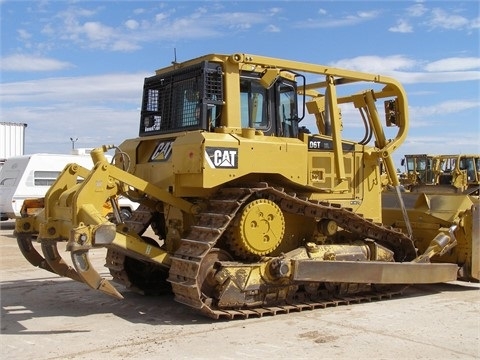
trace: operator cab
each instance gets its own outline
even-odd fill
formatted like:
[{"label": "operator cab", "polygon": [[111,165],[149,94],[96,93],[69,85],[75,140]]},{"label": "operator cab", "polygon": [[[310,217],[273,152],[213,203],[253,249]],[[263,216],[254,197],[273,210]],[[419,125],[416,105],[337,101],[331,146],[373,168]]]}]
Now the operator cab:
[{"label": "operator cab", "polygon": [[253,128],[261,131],[266,135],[271,135],[281,137],[289,137],[296,138],[298,135],[298,124],[301,119],[298,116],[298,111],[297,86],[296,82],[280,77],[270,86],[266,87],[262,84],[260,75],[255,73],[243,75],[240,80],[241,112],[241,124],[242,128]]},{"label": "operator cab", "polygon": [[270,69],[264,73],[241,71],[239,80],[240,86],[239,92],[240,100],[240,119],[227,119],[222,117],[222,111],[225,105],[230,106],[224,102],[227,77],[225,75],[219,63],[205,61],[192,66],[173,70],[169,73],[156,75],[145,79],[141,114],[140,131],[140,136],[146,136],[186,131],[202,130],[212,132],[217,128],[252,128],[266,135],[296,138],[298,134],[298,123],[303,119],[298,116],[297,77],[301,77],[305,85],[305,77],[289,72],[276,71],[275,77],[265,80],[264,74],[272,75]]}]

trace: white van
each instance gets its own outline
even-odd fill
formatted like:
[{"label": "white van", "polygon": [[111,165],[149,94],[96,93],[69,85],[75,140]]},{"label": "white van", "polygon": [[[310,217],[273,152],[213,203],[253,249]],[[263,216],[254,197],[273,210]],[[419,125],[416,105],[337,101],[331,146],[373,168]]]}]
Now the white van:
[{"label": "white van", "polygon": [[[74,149],[71,155],[67,154],[53,154],[41,153],[11,157],[6,160],[3,166],[0,170],[0,218],[2,221],[19,217],[21,208],[25,199],[32,198],[42,198],[68,163],[75,163],[89,169],[93,168],[93,163],[88,149]],[[127,216],[138,207],[137,203],[132,202],[125,198],[121,198],[119,201],[123,216]]]}]

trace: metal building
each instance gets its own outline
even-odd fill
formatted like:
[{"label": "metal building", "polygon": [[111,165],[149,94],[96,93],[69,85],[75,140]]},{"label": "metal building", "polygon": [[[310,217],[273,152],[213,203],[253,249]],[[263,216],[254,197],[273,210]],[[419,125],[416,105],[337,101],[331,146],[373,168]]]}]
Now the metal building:
[{"label": "metal building", "polygon": [[25,129],[28,125],[24,123],[0,122],[0,169],[3,164],[7,158],[14,156],[23,155],[25,146]]}]

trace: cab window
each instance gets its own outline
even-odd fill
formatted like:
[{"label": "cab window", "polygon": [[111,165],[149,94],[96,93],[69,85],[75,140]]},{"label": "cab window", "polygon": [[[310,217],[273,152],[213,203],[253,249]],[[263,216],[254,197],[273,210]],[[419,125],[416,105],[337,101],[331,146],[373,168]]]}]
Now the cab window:
[{"label": "cab window", "polygon": [[255,79],[246,78],[241,80],[240,86],[241,104],[241,124],[243,128],[248,127],[263,130],[269,127],[267,112],[267,90],[260,85],[259,81]]},{"label": "cab window", "polygon": [[296,98],[296,90],[294,86],[288,83],[279,83],[279,105],[278,112],[280,119],[280,136],[287,137],[297,137],[298,133],[298,120]]}]

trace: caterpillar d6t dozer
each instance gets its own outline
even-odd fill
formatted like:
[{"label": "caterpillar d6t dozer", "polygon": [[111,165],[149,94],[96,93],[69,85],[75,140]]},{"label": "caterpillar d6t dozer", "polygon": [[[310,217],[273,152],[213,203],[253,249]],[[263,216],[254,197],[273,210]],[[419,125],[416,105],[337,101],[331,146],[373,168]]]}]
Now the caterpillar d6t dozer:
[{"label": "caterpillar d6t dozer", "polygon": [[[473,246],[473,232],[478,244],[478,209],[473,205],[463,211],[456,227],[447,220],[435,228],[424,251],[420,252],[400,192],[392,155],[406,137],[408,126],[407,100],[402,86],[392,78],[311,64],[244,54],[220,55],[212,54],[157,70],[155,75],[145,79],[138,137],[116,146],[104,145],[91,152],[94,168],[89,171],[75,164],[68,165],[43,199],[26,201],[15,231],[21,251],[33,265],[73,279],[113,296],[123,298],[116,287],[93,268],[89,258],[89,249],[106,248],[106,265],[114,281],[140,293],[151,294],[172,290],[176,300],[212,318],[242,318],[310,309],[365,299],[381,299],[400,293],[407,284],[445,282],[457,279],[460,265],[473,278],[478,278],[478,248]],[[381,166],[385,167],[399,205],[399,218],[388,219],[392,224],[400,222],[397,228],[382,220],[382,191]],[[141,204],[128,220],[106,218],[102,209],[109,202],[118,209],[115,199],[121,195]],[[457,243],[457,233],[469,231],[467,254],[457,261],[431,262],[430,259],[451,253]],[[308,115],[319,129],[314,134],[299,124]],[[71,262],[63,260],[57,248],[61,242],[71,254]],[[344,134],[358,132],[359,124],[366,129],[359,139],[351,140]],[[106,161],[104,153],[115,148],[112,162]]]},{"label": "caterpillar d6t dozer", "polygon": [[461,193],[478,196],[480,185],[480,154],[433,155],[429,154],[412,154],[406,156],[402,159],[402,163],[405,167],[405,172],[401,177],[400,182],[408,191],[426,193]]}]

